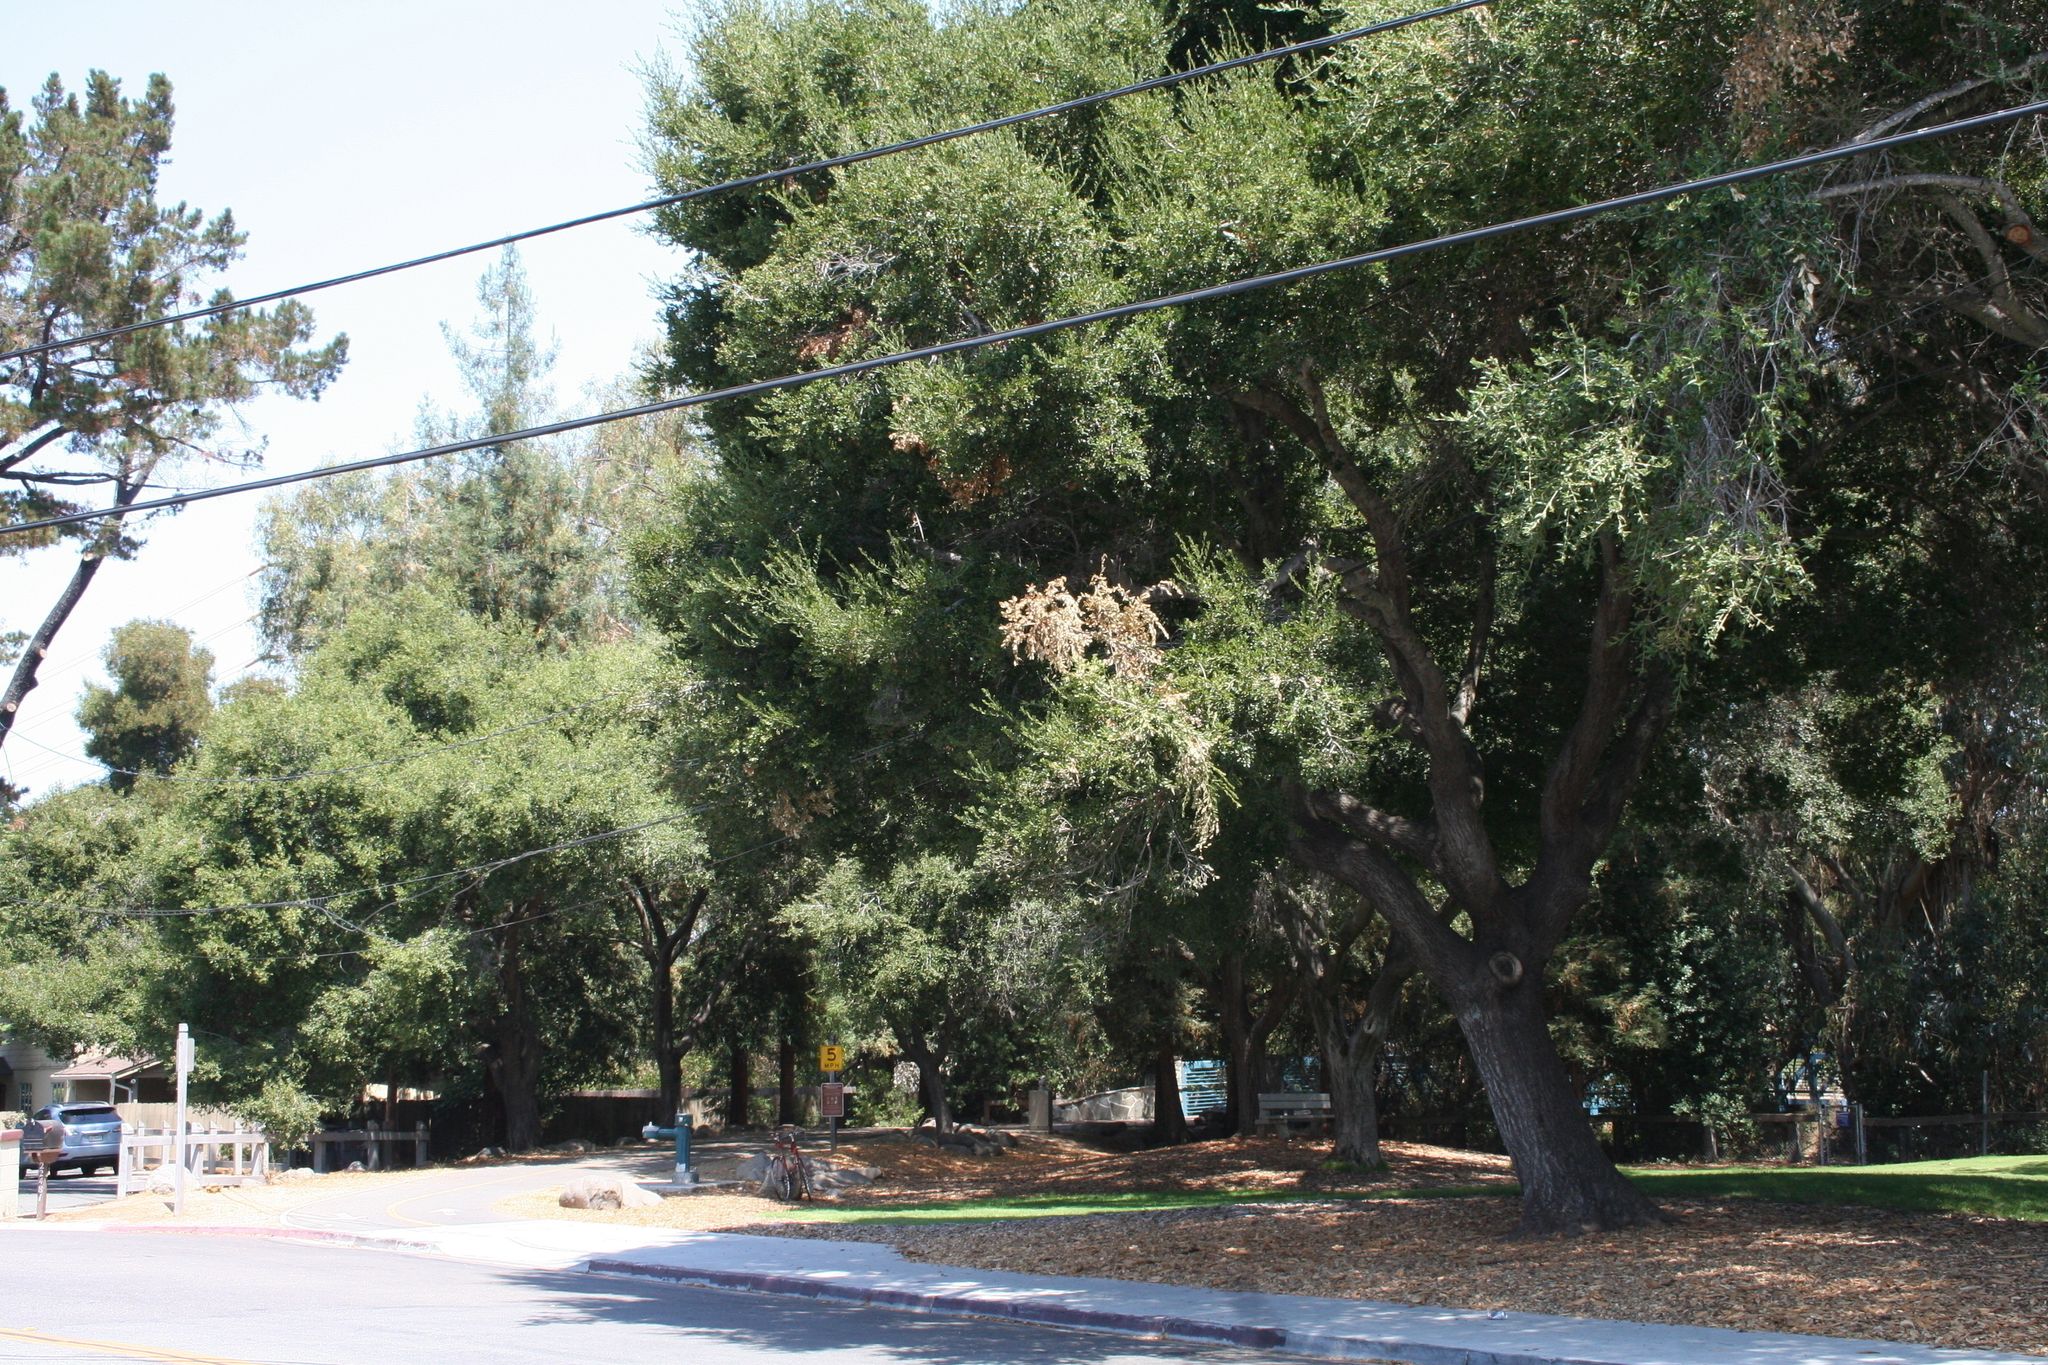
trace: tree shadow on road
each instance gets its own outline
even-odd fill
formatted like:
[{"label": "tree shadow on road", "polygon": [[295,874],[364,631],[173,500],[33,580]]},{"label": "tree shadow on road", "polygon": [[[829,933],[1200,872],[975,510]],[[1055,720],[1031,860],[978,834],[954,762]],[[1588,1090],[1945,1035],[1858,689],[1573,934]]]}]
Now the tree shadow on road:
[{"label": "tree shadow on road", "polygon": [[973,1365],[997,1361],[1031,1365],[1104,1365],[1108,1362],[1251,1361],[1270,1358],[1229,1348],[1107,1335],[1033,1324],[944,1316],[852,1304],[657,1282],[630,1277],[556,1271],[504,1269],[493,1272],[508,1283],[548,1297],[557,1308],[528,1316],[526,1325],[547,1326],[587,1323],[666,1328],[682,1359],[706,1362],[834,1353],[870,1360],[916,1362],[920,1365]]}]

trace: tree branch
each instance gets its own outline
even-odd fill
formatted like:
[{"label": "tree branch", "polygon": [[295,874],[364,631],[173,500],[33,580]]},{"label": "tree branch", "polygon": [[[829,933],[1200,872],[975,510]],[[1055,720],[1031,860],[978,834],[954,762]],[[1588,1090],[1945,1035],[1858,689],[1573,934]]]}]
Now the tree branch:
[{"label": "tree branch", "polygon": [[1434,833],[1429,824],[1379,810],[1346,793],[1335,791],[1310,791],[1304,799],[1311,817],[1339,825],[1391,851],[1407,855],[1435,873],[1437,858]]},{"label": "tree branch", "polygon": [[1330,822],[1308,817],[1290,842],[1290,856],[1300,865],[1352,889],[1386,920],[1392,932],[1415,956],[1417,963],[1441,983],[1461,979],[1475,950],[1439,917],[1412,877],[1382,848],[1352,836]]},{"label": "tree branch", "polygon": [[0,473],[12,470],[28,460],[57,439],[69,434],[70,428],[62,424],[58,424],[30,439],[22,449],[0,457]]},{"label": "tree branch", "polygon": [[1853,138],[1851,142],[1860,143],[1877,139],[1935,108],[1992,85],[2014,83],[2026,76],[2036,67],[2048,62],[2048,53],[2036,53],[2006,71],[1963,81],[1929,95],[1869,125]]}]

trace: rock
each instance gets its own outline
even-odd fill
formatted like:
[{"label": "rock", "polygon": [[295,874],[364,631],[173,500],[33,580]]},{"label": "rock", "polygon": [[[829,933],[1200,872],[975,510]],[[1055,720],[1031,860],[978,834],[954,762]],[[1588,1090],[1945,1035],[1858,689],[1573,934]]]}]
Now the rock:
[{"label": "rock", "polygon": [[460,1159],[460,1164],[473,1164],[498,1159],[505,1155],[503,1149],[485,1146],[471,1156]]},{"label": "rock", "polygon": [[769,1162],[768,1152],[756,1152],[740,1159],[736,1164],[734,1178],[741,1181],[758,1182],[765,1178]]},{"label": "rock", "polygon": [[880,1174],[879,1168],[869,1166],[849,1165],[815,1165],[811,1171],[811,1181],[814,1191],[827,1192],[871,1184]]},{"label": "rock", "polygon": [[350,1172],[362,1172],[367,1169],[363,1162],[359,1161],[352,1161],[345,1169]]},{"label": "rock", "polygon": [[293,1167],[278,1173],[276,1178],[283,1181],[298,1182],[317,1178],[319,1174],[310,1168],[302,1167]]},{"label": "rock", "polygon": [[636,1183],[617,1176],[591,1176],[576,1180],[564,1187],[558,1198],[560,1207],[599,1210],[658,1206],[662,1202],[659,1196],[642,1188]]},{"label": "rock", "polygon": [[546,1149],[551,1152],[570,1154],[580,1154],[593,1152],[597,1150],[595,1144],[580,1138],[572,1138],[556,1144]]},{"label": "rock", "polygon": [[150,1194],[173,1194],[175,1189],[174,1179],[169,1173],[159,1172],[152,1175],[148,1186]]}]

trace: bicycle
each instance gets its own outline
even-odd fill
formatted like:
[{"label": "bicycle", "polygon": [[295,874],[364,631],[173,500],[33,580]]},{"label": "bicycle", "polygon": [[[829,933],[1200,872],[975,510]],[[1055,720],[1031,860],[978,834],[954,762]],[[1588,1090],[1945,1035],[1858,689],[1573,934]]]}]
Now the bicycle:
[{"label": "bicycle", "polygon": [[814,1190],[811,1163],[799,1152],[800,1131],[791,1125],[781,1125],[775,1131],[768,1157],[768,1164],[761,1183],[761,1192],[766,1196],[785,1202],[810,1199]]}]

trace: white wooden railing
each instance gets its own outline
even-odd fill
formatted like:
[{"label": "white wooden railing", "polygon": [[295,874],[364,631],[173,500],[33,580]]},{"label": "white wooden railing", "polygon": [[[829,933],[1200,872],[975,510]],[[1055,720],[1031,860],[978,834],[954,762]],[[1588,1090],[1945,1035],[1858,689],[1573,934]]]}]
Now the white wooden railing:
[{"label": "white wooden railing", "polygon": [[[214,1128],[186,1132],[184,1141],[187,1182],[210,1186],[264,1183],[269,1171],[269,1139],[264,1130],[236,1123],[232,1129]],[[173,1130],[143,1130],[124,1124],[117,1168],[117,1196],[147,1191],[158,1172],[174,1170],[179,1139]]]}]

